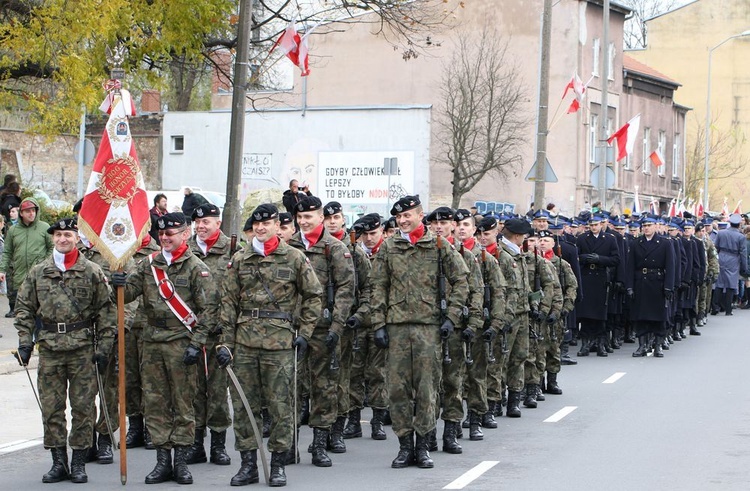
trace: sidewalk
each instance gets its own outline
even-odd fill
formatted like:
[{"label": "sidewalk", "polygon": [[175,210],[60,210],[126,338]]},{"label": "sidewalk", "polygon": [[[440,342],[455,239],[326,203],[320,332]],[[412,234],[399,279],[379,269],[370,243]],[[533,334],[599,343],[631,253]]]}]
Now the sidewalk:
[{"label": "sidewalk", "polygon": [[[2,334],[2,338],[0,338],[0,375],[3,375],[23,370],[11,352],[18,349],[18,335],[13,323],[13,319],[4,317],[5,313],[8,312],[8,301],[5,295],[0,296],[0,334]],[[38,360],[36,351],[33,352],[29,365],[29,369],[35,369],[37,365]]]}]

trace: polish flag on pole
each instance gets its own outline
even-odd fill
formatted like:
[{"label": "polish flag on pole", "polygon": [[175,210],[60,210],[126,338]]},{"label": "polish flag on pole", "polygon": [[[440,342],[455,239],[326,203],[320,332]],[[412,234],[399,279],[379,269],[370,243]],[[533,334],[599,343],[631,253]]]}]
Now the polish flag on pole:
[{"label": "polish flag on pole", "polygon": [[669,217],[672,218],[677,216],[677,210],[676,201],[677,200],[673,199],[672,200],[669,207],[668,214]]},{"label": "polish flag on pole", "polygon": [[285,30],[271,49],[271,53],[278,47],[284,55],[285,55],[291,60],[293,64],[301,69],[301,76],[306,76],[310,74],[309,65],[309,54],[308,37],[313,29],[308,30],[301,38],[295,27],[297,17],[293,17]]},{"label": "polish flag on pole", "polygon": [[725,196],[723,203],[722,210],[722,214],[726,216],[728,216],[729,215],[729,211],[728,206],[727,199]]},{"label": "polish flag on pole", "polygon": [[567,111],[567,114],[574,113],[578,111],[584,98],[587,87],[593,77],[585,84],[581,80],[576,71],[566,87],[562,98],[564,99],[567,95],[568,91],[572,89],[575,95],[575,99],[571,103]]},{"label": "polish flag on pole", "polygon": [[652,197],[649,203],[649,209],[650,213],[655,214],[659,214],[659,203],[657,199],[656,201],[656,198],[652,196]]},{"label": "polish flag on pole", "polygon": [[737,204],[733,212],[733,214],[742,214],[741,207],[742,199],[740,199]]},{"label": "polish flag on pole", "polygon": [[657,167],[664,165],[664,160],[662,155],[661,154],[660,150],[657,149],[652,152],[649,157],[654,166]]},{"label": "polish flag on pole", "polygon": [[696,204],[696,211],[695,215],[699,217],[703,216],[705,211],[703,205],[703,191],[701,188],[698,202]]},{"label": "polish flag on pole", "polygon": [[624,158],[632,153],[636,141],[640,123],[640,114],[638,114],[619,129],[614,134],[608,138],[607,142],[611,144],[614,139],[617,139],[617,145],[618,151],[616,159],[618,161]]},{"label": "polish flag on pole", "polygon": [[638,186],[635,186],[634,189],[635,190],[634,195],[634,202],[632,210],[632,215],[640,214],[641,212],[640,202],[638,194]]}]

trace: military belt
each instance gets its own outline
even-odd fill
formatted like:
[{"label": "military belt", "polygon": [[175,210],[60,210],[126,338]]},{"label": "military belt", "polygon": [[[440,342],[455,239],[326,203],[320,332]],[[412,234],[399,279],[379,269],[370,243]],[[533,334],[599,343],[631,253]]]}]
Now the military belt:
[{"label": "military belt", "polygon": [[597,265],[592,263],[593,264],[589,264],[587,269],[594,270],[606,269],[606,267]]},{"label": "military belt", "polygon": [[160,319],[148,318],[148,324],[155,327],[165,328],[176,327],[184,327],[184,324],[180,320],[176,318]]},{"label": "military belt", "polygon": [[81,329],[92,327],[95,323],[90,319],[82,321],[69,323],[64,322],[50,323],[42,321],[42,329],[49,332],[58,333],[63,334]]},{"label": "military belt", "polygon": [[661,268],[642,268],[642,274],[645,275],[650,273],[657,274],[663,274],[664,272],[665,271]]},{"label": "military belt", "polygon": [[277,311],[273,310],[250,309],[248,310],[242,310],[242,314],[251,318],[256,319],[268,318],[286,320],[292,323],[292,315],[286,312]]}]

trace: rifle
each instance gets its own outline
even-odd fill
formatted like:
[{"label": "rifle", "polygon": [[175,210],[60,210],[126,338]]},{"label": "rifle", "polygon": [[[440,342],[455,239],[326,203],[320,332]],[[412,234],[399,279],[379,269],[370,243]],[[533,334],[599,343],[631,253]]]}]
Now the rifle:
[{"label": "rifle", "polygon": [[[359,294],[357,268],[356,241],[356,232],[352,229],[349,233],[351,251],[354,268],[354,301],[352,311],[354,314],[357,310],[359,305]],[[354,352],[360,351],[358,333],[358,329],[354,328],[354,338],[352,348]]]},{"label": "rifle", "polygon": [[[528,294],[528,299],[532,316],[537,318],[539,311],[539,305],[544,295],[541,285],[541,281],[539,275],[539,264],[536,250],[533,252],[534,256],[534,280],[533,291]],[[536,332],[534,328],[530,326],[529,333],[531,339],[542,341],[544,340],[543,335]],[[526,239],[524,242],[524,252],[529,252]]]},{"label": "rifle", "polygon": [[[483,300],[483,311],[484,327],[485,331],[490,328],[490,311],[492,303],[492,292],[487,280],[486,261],[486,251],[483,247],[481,256],[482,260],[482,274],[484,283]],[[488,363],[492,364],[496,362],[493,351],[493,341],[485,341]]]},{"label": "rifle", "polygon": [[[332,313],[334,306],[334,294],[333,269],[330,254],[330,247],[328,242],[326,242],[324,248],[325,258],[327,263],[328,279],[327,277],[326,290],[327,301],[323,313],[323,318],[327,320],[332,319]],[[339,369],[339,364],[335,349],[335,346],[330,355],[329,371],[335,371]]]},{"label": "rifle", "polygon": [[237,234],[235,233],[236,234],[231,234],[230,243],[230,256],[232,256],[236,251],[237,247]]},{"label": "rifle", "polygon": [[[438,266],[438,278],[437,276],[441,324],[444,323],[447,317],[447,310],[446,287],[444,270],[442,260],[442,237],[438,235],[436,239]],[[445,366],[452,362],[449,351],[449,347],[447,342],[447,338],[442,338],[443,363]]]},{"label": "rifle", "polygon": [[[471,340],[465,340],[465,364],[470,367],[474,361],[471,352],[473,344]],[[468,306],[464,306],[462,310],[463,314],[464,322],[468,321],[469,313]],[[464,256],[465,250],[463,242],[462,241],[460,248],[460,253],[463,260]]]}]

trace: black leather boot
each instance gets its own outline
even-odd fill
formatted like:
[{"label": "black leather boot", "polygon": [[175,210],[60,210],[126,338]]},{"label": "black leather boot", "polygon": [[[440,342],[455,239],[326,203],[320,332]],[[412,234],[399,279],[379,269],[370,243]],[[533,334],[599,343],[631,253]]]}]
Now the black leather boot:
[{"label": "black leather boot", "polygon": [[86,458],[87,454],[87,449],[74,450],[72,452],[72,456],[70,468],[70,478],[73,483],[86,483],[88,479],[85,469]]},{"label": "black leather boot", "polygon": [[481,428],[481,424],[482,418],[477,412],[473,411],[469,411],[470,420],[470,424],[469,435],[471,441],[478,441],[483,440],[483,433]]},{"label": "black leather boot", "polygon": [[690,320],[689,329],[689,333],[690,335],[699,336],[701,335],[701,332],[697,330],[696,326],[696,322],[695,318]]},{"label": "black leather boot", "polygon": [[155,468],[146,476],[145,481],[146,484],[156,484],[166,482],[172,479],[173,472],[172,463],[171,451],[168,449],[157,447],[156,450],[157,462]]},{"label": "black leather boot", "polygon": [[577,356],[582,357],[589,356],[590,349],[591,345],[591,343],[588,337],[586,336],[581,336],[581,347],[577,353]]},{"label": "black leather boot", "polygon": [[302,400],[299,419],[299,423],[302,427],[302,425],[307,425],[309,421],[310,409],[310,404],[309,397],[303,397]]},{"label": "black leather boot", "polygon": [[60,482],[69,478],[67,447],[50,448],[53,463],[51,468],[47,473],[43,475],[42,483],[53,483]]},{"label": "black leather boot", "polygon": [[[358,438],[362,437],[361,414],[361,409],[351,409],[348,414],[348,420],[343,432],[343,439],[349,439]],[[373,413],[373,421],[375,418],[374,413],[375,415],[376,410],[374,408]],[[375,431],[373,428],[373,432]],[[382,423],[381,428],[382,430]]]},{"label": "black leather boot", "polygon": [[598,357],[607,357],[608,355],[607,345],[608,341],[606,336],[600,336],[596,344],[596,353]]},{"label": "black leather boot", "polygon": [[[495,406],[493,410],[493,414],[495,417],[499,417],[503,416],[503,402],[502,400],[500,401],[496,401]],[[504,398],[506,398],[505,404],[507,405],[507,396],[503,395]]]},{"label": "black leather boot", "polygon": [[482,427],[492,429],[496,429],[498,425],[495,419],[494,412],[494,408],[497,403],[496,401],[491,401],[491,399],[488,403],[488,409],[482,417]]},{"label": "black leather boot", "polygon": [[634,357],[645,357],[648,352],[648,340],[646,335],[638,336],[639,345],[635,352],[631,355]]},{"label": "black leather boot", "polygon": [[259,481],[259,474],[257,464],[257,450],[244,450],[240,452],[241,458],[241,465],[239,471],[231,478],[230,485],[233,486],[242,486],[260,482]]},{"label": "black leather boot", "polygon": [[467,412],[466,416],[462,423],[461,424],[461,428],[468,429],[470,426],[470,416],[468,412]]},{"label": "black leather boot", "polygon": [[524,407],[529,408],[537,408],[536,389],[536,384],[527,384],[525,388],[525,397],[523,403]]},{"label": "black leather boot", "polygon": [[113,464],[113,454],[111,438],[108,434],[99,434],[97,443],[98,447],[97,454],[97,462],[100,464]]},{"label": "black leather boot", "polygon": [[285,453],[285,458],[284,465],[292,465],[300,463],[301,460],[297,446],[299,445],[299,428],[297,428],[297,445],[293,440],[291,448]]},{"label": "black leather boot", "polygon": [[536,400],[540,402],[543,402],[547,399],[544,395],[544,391],[543,391],[541,383],[542,382],[544,381],[544,377],[542,377],[541,380],[540,384],[536,384]]},{"label": "black leather boot", "polygon": [[343,432],[346,422],[346,416],[338,416],[331,429],[328,450],[334,453],[346,453],[346,447],[343,436]]},{"label": "black leather boot", "polygon": [[442,450],[447,453],[454,454],[462,454],[462,448],[456,439],[456,430],[459,423],[448,421],[444,421],[444,430],[442,438],[443,445]]},{"label": "black leather boot", "polygon": [[187,466],[187,458],[190,453],[190,446],[176,446],[174,449],[174,457],[173,480],[179,484],[193,484],[193,478]]},{"label": "black leather boot", "polygon": [[144,446],[144,422],[142,414],[128,417],[129,422],[128,429],[125,440],[127,449],[135,448]]},{"label": "black leather boot", "polygon": [[144,448],[148,450],[154,450],[155,446],[152,441],[150,433],[147,426],[144,421]]},{"label": "black leather boot", "polygon": [[210,430],[211,439],[210,450],[210,462],[217,465],[231,465],[231,459],[227,453],[225,445],[226,441],[226,430],[218,432]]},{"label": "black leather boot", "polygon": [[507,417],[517,418],[521,416],[521,411],[519,406],[521,397],[521,391],[512,391],[508,390],[508,402],[506,412]]},{"label": "black leather boot", "polygon": [[416,434],[415,457],[417,466],[420,468],[434,468],[434,463],[429,454],[428,445],[429,447],[428,437]]},{"label": "black leather boot", "polygon": [[405,436],[398,437],[400,448],[397,457],[392,462],[391,468],[405,468],[415,463],[414,433],[410,433]]},{"label": "black leather boot", "polygon": [[388,426],[392,424],[392,420],[391,418],[390,411],[387,409],[385,409],[385,412],[383,418],[383,424],[384,426]]},{"label": "black leather boot", "polygon": [[553,373],[547,372],[547,393],[555,395],[561,395],[562,391],[557,382],[557,373]]},{"label": "black leather boot", "polygon": [[[426,434],[427,441],[428,451],[438,451],[437,431],[437,427]],[[460,427],[456,423],[456,428]]]},{"label": "black leather boot", "polygon": [[263,408],[261,412],[262,420],[262,426],[263,438],[269,438],[270,436],[271,428],[273,420],[271,417],[269,412],[267,408]]},{"label": "black leather boot", "polygon": [[271,459],[271,463],[269,481],[269,487],[281,487],[286,486],[287,482],[284,465],[284,452],[272,452]]},{"label": "black leather boot", "polygon": [[204,446],[205,429],[199,429],[195,428],[195,439],[193,445],[186,447],[189,450],[186,458],[186,464],[192,464],[205,463],[208,461]]},{"label": "black leather boot", "polygon": [[330,432],[324,429],[314,428],[313,433],[312,464],[318,467],[332,467],[332,462],[327,453],[326,448]]},{"label": "black leather boot", "polygon": [[387,435],[384,429],[383,418],[385,417],[386,409],[373,409],[373,417],[371,421],[371,436],[373,440],[387,440]]},{"label": "black leather boot", "polygon": [[98,434],[94,428],[92,436],[92,443],[87,452],[87,456],[86,461],[89,462],[97,462],[98,446],[97,448]]},{"label": "black leather boot", "polygon": [[657,336],[655,340],[654,351],[654,357],[660,358],[664,357],[662,342],[663,338],[658,336]]}]

